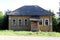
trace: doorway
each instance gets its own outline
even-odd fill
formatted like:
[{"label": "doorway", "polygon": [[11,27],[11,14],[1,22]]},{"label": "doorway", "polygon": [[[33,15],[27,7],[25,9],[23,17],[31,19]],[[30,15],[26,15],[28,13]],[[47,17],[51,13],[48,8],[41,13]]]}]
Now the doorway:
[{"label": "doorway", "polygon": [[36,21],[32,21],[31,24],[31,30],[33,31],[37,31],[38,29],[38,22]]}]

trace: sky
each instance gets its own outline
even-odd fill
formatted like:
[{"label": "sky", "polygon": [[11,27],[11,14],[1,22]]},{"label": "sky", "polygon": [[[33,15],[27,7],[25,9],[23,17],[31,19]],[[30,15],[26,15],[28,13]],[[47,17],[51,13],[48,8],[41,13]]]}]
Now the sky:
[{"label": "sky", "polygon": [[51,9],[54,13],[58,12],[59,4],[59,0],[0,0],[0,11],[4,11],[3,12],[7,10],[8,9],[12,11],[22,6],[27,5],[37,5],[47,10]]}]

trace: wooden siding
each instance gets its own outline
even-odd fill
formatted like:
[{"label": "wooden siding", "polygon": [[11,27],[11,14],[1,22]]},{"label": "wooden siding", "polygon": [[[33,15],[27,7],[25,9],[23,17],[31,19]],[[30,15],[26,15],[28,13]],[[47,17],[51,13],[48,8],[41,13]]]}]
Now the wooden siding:
[{"label": "wooden siding", "polygon": [[[30,30],[30,24],[27,25],[29,26],[25,26],[24,23],[24,19],[28,19],[29,21],[29,17],[25,16],[10,16],[8,17],[12,19],[9,21],[9,29],[16,30]],[[19,17],[22,21],[22,25],[20,26],[18,25],[18,21]],[[15,19],[16,19],[16,26],[13,26],[12,24],[12,20]]]},{"label": "wooden siding", "polygon": [[[29,20],[30,17],[29,16],[9,16],[10,19],[9,19],[9,28],[10,30],[31,30],[31,21]],[[41,30],[41,31],[52,31],[52,25],[50,25],[50,23],[52,23],[52,16],[40,16],[40,18],[42,18],[43,19],[43,25],[41,26],[38,24],[38,30]],[[44,25],[44,18],[48,18],[49,19],[49,26],[46,26]],[[24,25],[24,19],[28,19],[29,22],[29,25],[27,26]],[[22,19],[22,26],[18,26],[18,20],[19,18]],[[13,19],[16,19],[16,26],[12,26],[12,21]],[[40,23],[38,22],[38,23]]]},{"label": "wooden siding", "polygon": [[[50,23],[52,23],[52,19],[51,18],[53,17],[49,16],[41,16],[39,17],[43,19],[43,25],[42,26],[38,25],[39,26],[39,30],[44,31],[52,31],[52,25],[50,25]],[[50,19],[49,20],[49,25],[47,26],[44,25],[44,19],[46,18]]]}]

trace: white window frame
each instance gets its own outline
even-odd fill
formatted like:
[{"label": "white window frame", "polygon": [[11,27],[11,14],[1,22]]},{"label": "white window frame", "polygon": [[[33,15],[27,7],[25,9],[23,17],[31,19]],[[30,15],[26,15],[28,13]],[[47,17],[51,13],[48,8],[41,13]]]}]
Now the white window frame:
[{"label": "white window frame", "polygon": [[[40,20],[42,20],[42,25],[38,24],[41,26],[43,26],[43,19],[41,18]],[[41,21],[39,21],[39,22],[40,22]]]},{"label": "white window frame", "polygon": [[11,17],[9,17],[9,21],[11,21]]},{"label": "white window frame", "polygon": [[[49,26],[49,18],[45,18],[44,21],[44,26]],[[45,24],[45,21],[48,20],[48,25]]]},{"label": "white window frame", "polygon": [[[12,19],[12,25],[15,26],[16,26],[16,19]],[[15,20],[15,24],[13,24],[13,20]]]},{"label": "white window frame", "polygon": [[28,20],[29,19],[24,19],[24,25],[26,25],[25,22],[25,20],[27,20],[27,26],[28,24]]},{"label": "white window frame", "polygon": [[[18,21],[18,25],[21,26],[22,24],[22,19],[19,18]],[[21,20],[21,25],[19,25],[19,20]]]}]

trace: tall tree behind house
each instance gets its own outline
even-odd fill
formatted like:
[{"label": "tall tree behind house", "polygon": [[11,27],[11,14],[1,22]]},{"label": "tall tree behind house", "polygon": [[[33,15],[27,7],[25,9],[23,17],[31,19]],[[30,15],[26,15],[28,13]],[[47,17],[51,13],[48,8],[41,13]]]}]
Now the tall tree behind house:
[{"label": "tall tree behind house", "polygon": [[58,24],[60,21],[60,1],[59,3],[59,7],[58,18]]}]

